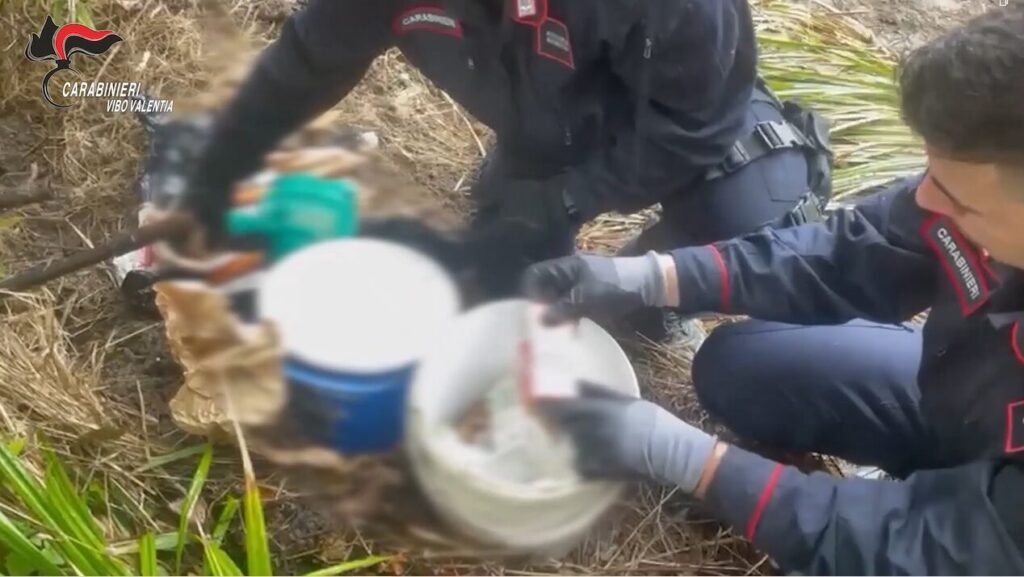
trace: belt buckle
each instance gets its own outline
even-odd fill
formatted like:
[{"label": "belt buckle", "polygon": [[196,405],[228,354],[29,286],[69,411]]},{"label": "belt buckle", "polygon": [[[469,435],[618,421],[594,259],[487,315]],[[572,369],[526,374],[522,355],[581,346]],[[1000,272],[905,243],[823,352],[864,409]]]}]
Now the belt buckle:
[{"label": "belt buckle", "polygon": [[790,217],[795,226],[799,226],[804,224],[823,221],[824,214],[818,204],[817,196],[812,192],[807,192],[800,200],[790,213]]},{"label": "belt buckle", "polygon": [[746,150],[740,143],[736,143],[726,156],[722,163],[722,169],[725,173],[730,174],[736,170],[746,165],[750,160],[749,154]]},{"label": "belt buckle", "polygon": [[765,142],[772,151],[780,147],[783,143],[781,136],[777,133],[772,125],[768,123],[757,123],[755,126],[755,131],[764,143]]}]

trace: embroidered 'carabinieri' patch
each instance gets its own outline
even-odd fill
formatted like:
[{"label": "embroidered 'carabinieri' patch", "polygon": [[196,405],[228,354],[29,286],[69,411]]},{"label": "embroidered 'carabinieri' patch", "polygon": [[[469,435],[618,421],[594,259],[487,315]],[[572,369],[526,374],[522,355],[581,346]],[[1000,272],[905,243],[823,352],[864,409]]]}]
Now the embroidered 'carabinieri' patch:
[{"label": "embroidered 'carabinieri' patch", "polygon": [[455,18],[447,14],[444,9],[438,6],[417,6],[404,12],[394,21],[394,29],[396,34],[403,34],[411,31],[422,30],[459,37],[463,36],[462,24]]},{"label": "embroidered 'carabinieri' patch", "polygon": [[955,289],[963,312],[965,316],[972,313],[985,303],[991,294],[976,252],[950,222],[945,218],[937,216],[927,221],[922,232],[939,257],[946,272]]}]

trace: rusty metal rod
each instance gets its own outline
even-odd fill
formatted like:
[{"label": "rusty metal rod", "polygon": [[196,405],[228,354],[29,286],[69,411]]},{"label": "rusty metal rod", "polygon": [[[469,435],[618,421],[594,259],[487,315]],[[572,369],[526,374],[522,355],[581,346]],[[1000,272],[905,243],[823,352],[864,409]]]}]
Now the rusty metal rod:
[{"label": "rusty metal rod", "polygon": [[196,225],[193,219],[186,215],[172,215],[155,223],[143,226],[131,232],[118,235],[99,245],[94,248],[81,251],[69,256],[47,262],[0,280],[0,290],[15,291],[22,291],[36,287],[58,278],[98,264],[157,242],[180,238],[188,234]]}]

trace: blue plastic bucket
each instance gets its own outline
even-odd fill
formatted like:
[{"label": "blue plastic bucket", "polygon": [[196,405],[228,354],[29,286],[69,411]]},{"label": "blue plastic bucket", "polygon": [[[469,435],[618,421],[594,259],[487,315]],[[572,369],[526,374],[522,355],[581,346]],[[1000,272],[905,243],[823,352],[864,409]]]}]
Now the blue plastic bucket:
[{"label": "blue plastic bucket", "polygon": [[301,420],[302,430],[312,438],[343,453],[362,453],[386,451],[396,447],[402,439],[405,401],[413,368],[409,367],[377,374],[341,373],[321,370],[293,359],[285,363],[284,370],[290,389],[290,402],[293,417]]},{"label": "blue plastic bucket", "polygon": [[381,240],[354,238],[318,243],[289,255],[274,265],[261,285],[258,306],[261,318],[275,324],[287,356],[284,370],[289,386],[289,415],[298,430],[312,439],[345,454],[382,452],[397,447],[403,436],[406,397],[413,370],[426,350],[440,338],[459,312],[459,295],[453,281],[435,261],[405,246]]}]

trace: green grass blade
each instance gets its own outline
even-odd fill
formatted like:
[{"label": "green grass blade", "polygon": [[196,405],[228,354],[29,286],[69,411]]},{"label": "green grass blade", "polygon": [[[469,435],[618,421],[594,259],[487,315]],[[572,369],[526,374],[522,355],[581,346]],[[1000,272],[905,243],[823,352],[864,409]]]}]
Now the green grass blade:
[{"label": "green grass blade", "polygon": [[831,138],[836,157],[836,169],[833,174],[834,200],[849,197],[871,187],[920,170],[923,166],[923,145],[902,121],[899,97],[895,81],[896,59],[892,53],[875,43],[870,32],[854,20],[819,3],[793,3],[777,0],[754,0],[753,7],[760,49],[759,70],[780,99],[795,98],[826,116],[832,123]]},{"label": "green grass blade", "polygon": [[96,550],[105,550],[105,545],[101,531],[92,514],[60,462],[50,450],[44,450],[43,454],[46,465],[45,481],[46,493],[52,503],[60,513],[60,517],[66,522],[72,536],[82,543]]},{"label": "green grass blade", "polygon": [[306,577],[324,577],[340,575],[373,566],[390,559],[388,556],[370,556],[365,558],[349,561],[314,571],[306,574]]},{"label": "green grass blade", "polygon": [[272,564],[259,489],[253,478],[247,475],[245,493],[243,501],[245,538],[248,574],[252,576],[268,576],[273,575]]},{"label": "green grass blade", "polygon": [[95,28],[91,14],[87,3],[82,0],[76,3],[76,21],[91,28]]},{"label": "green grass blade", "polygon": [[219,545],[221,544],[227,531],[238,512],[240,505],[239,500],[233,496],[229,496],[218,518],[211,535],[213,542]]},{"label": "green grass blade", "polygon": [[65,572],[59,568],[44,554],[42,550],[32,543],[28,536],[23,533],[7,516],[0,512],[0,542],[8,551],[8,555],[16,555],[21,559],[23,564],[27,564],[35,569],[39,575],[60,575]]},{"label": "green grass blade", "polygon": [[68,475],[66,470],[52,451],[44,448],[43,453],[45,465],[45,493],[46,504],[50,509],[50,517],[56,522],[55,527],[60,529],[68,539],[65,549],[73,549],[76,557],[84,566],[80,567],[83,571],[100,575],[123,575],[129,573],[128,566],[108,554],[102,533],[86,503]]},{"label": "green grass blade", "polygon": [[[64,512],[59,505],[55,506],[44,488],[34,474],[30,473],[20,461],[11,453],[6,445],[0,444],[0,474],[18,501],[19,505],[28,511],[44,529],[53,534],[54,540],[53,546],[65,560],[73,567],[75,572],[86,574],[104,574],[103,563],[97,563],[97,553],[78,541],[76,537],[69,532]],[[112,573],[122,573],[116,570]]]},{"label": "green grass blade", "polygon": [[24,448],[27,440],[23,437],[11,440],[7,444],[7,448],[10,452],[13,457],[18,457]]},{"label": "green grass blade", "polygon": [[185,546],[189,538],[188,533],[188,526],[192,511],[199,497],[207,479],[212,461],[213,453],[212,444],[206,444],[202,456],[195,472],[189,489],[183,503],[178,528],[178,540],[175,552],[175,574],[181,574],[181,562]]},{"label": "green grass blade", "polygon": [[[121,556],[134,555],[140,553],[140,541],[136,539],[111,544],[108,548],[109,553],[115,556]],[[167,532],[154,535],[154,547],[157,552],[162,551],[166,552],[175,551],[178,538],[177,532]]]},{"label": "green grass blade", "polygon": [[154,577],[157,575],[157,553],[156,549],[155,538],[152,532],[146,532],[139,540],[139,572],[141,576]]},{"label": "green grass blade", "polygon": [[134,471],[135,474],[146,472],[190,457],[201,453],[207,448],[207,444],[198,444],[153,458]]},{"label": "green grass blade", "polygon": [[213,543],[207,542],[204,546],[206,561],[212,575],[219,577],[224,576],[243,576],[244,574],[234,561],[220,547]]},{"label": "green grass blade", "polygon": [[30,474],[6,446],[0,445],[0,475],[14,494],[18,501],[22,505],[38,518],[43,525],[52,524],[44,503],[42,487],[34,476]]}]

